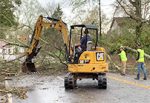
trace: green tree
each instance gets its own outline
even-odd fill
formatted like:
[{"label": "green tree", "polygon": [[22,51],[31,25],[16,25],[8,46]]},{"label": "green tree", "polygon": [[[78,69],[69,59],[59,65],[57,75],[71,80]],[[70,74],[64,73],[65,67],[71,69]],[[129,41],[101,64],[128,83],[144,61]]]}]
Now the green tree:
[{"label": "green tree", "polygon": [[63,13],[63,12],[59,4],[58,5],[54,12],[52,16],[53,18],[60,19],[62,17]]},{"label": "green tree", "polygon": [[3,27],[7,26],[10,27],[14,25],[17,25],[17,22],[15,20],[15,15],[13,13],[15,9],[15,6],[16,4],[19,5],[21,4],[21,0],[0,0],[0,6],[1,4],[0,9],[0,26]]},{"label": "green tree", "polygon": [[132,19],[136,21],[137,25],[136,23],[135,31],[136,37],[135,41],[137,44],[141,43],[142,32],[142,28],[144,24],[144,23],[149,22],[149,14],[150,10],[149,8],[150,0],[125,0],[127,1],[123,0],[117,0],[117,4],[118,3],[120,8],[124,11],[124,13]]}]

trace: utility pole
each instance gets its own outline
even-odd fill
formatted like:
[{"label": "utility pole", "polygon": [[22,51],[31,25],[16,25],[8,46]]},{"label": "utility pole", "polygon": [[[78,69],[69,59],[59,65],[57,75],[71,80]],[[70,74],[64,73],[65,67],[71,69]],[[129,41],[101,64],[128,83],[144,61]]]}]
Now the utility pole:
[{"label": "utility pole", "polygon": [[102,27],[101,20],[102,22],[101,17],[101,0],[99,0],[99,28],[100,38],[102,36],[101,31],[101,25]]}]

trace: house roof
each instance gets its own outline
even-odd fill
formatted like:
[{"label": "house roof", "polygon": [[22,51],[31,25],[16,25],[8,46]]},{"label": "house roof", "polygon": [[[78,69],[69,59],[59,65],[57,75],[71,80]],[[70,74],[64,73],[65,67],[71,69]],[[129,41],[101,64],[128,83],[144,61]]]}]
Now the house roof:
[{"label": "house roof", "polygon": [[123,26],[127,24],[125,23],[131,23],[131,25],[134,25],[135,23],[135,21],[129,17],[114,17],[112,22],[110,28],[111,29],[115,21],[117,22],[118,26],[122,27]]}]

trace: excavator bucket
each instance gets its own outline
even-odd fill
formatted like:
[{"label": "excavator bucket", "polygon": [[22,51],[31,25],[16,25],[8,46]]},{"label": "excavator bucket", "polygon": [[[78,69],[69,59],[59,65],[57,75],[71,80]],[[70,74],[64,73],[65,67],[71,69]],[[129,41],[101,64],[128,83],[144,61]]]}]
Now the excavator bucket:
[{"label": "excavator bucket", "polygon": [[29,72],[37,72],[36,67],[35,69],[35,64],[31,62],[24,62],[22,66],[22,72],[26,73]]}]

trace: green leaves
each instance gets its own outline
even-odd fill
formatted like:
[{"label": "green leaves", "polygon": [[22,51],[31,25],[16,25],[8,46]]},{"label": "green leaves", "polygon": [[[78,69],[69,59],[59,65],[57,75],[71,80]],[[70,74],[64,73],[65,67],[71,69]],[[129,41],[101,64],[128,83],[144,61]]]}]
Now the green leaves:
[{"label": "green leaves", "polygon": [[55,10],[52,16],[53,18],[60,19],[62,17],[63,13],[62,9],[61,8],[59,4],[58,6]]},{"label": "green leaves", "polygon": [[17,24],[15,20],[15,17],[13,13],[15,11],[13,10],[14,6],[13,3],[17,3],[15,4],[20,5],[21,4],[21,0],[12,0],[14,1],[10,0],[1,0],[0,3],[1,7],[0,5],[0,26],[3,27],[7,26],[10,27],[14,25],[18,25]]}]

